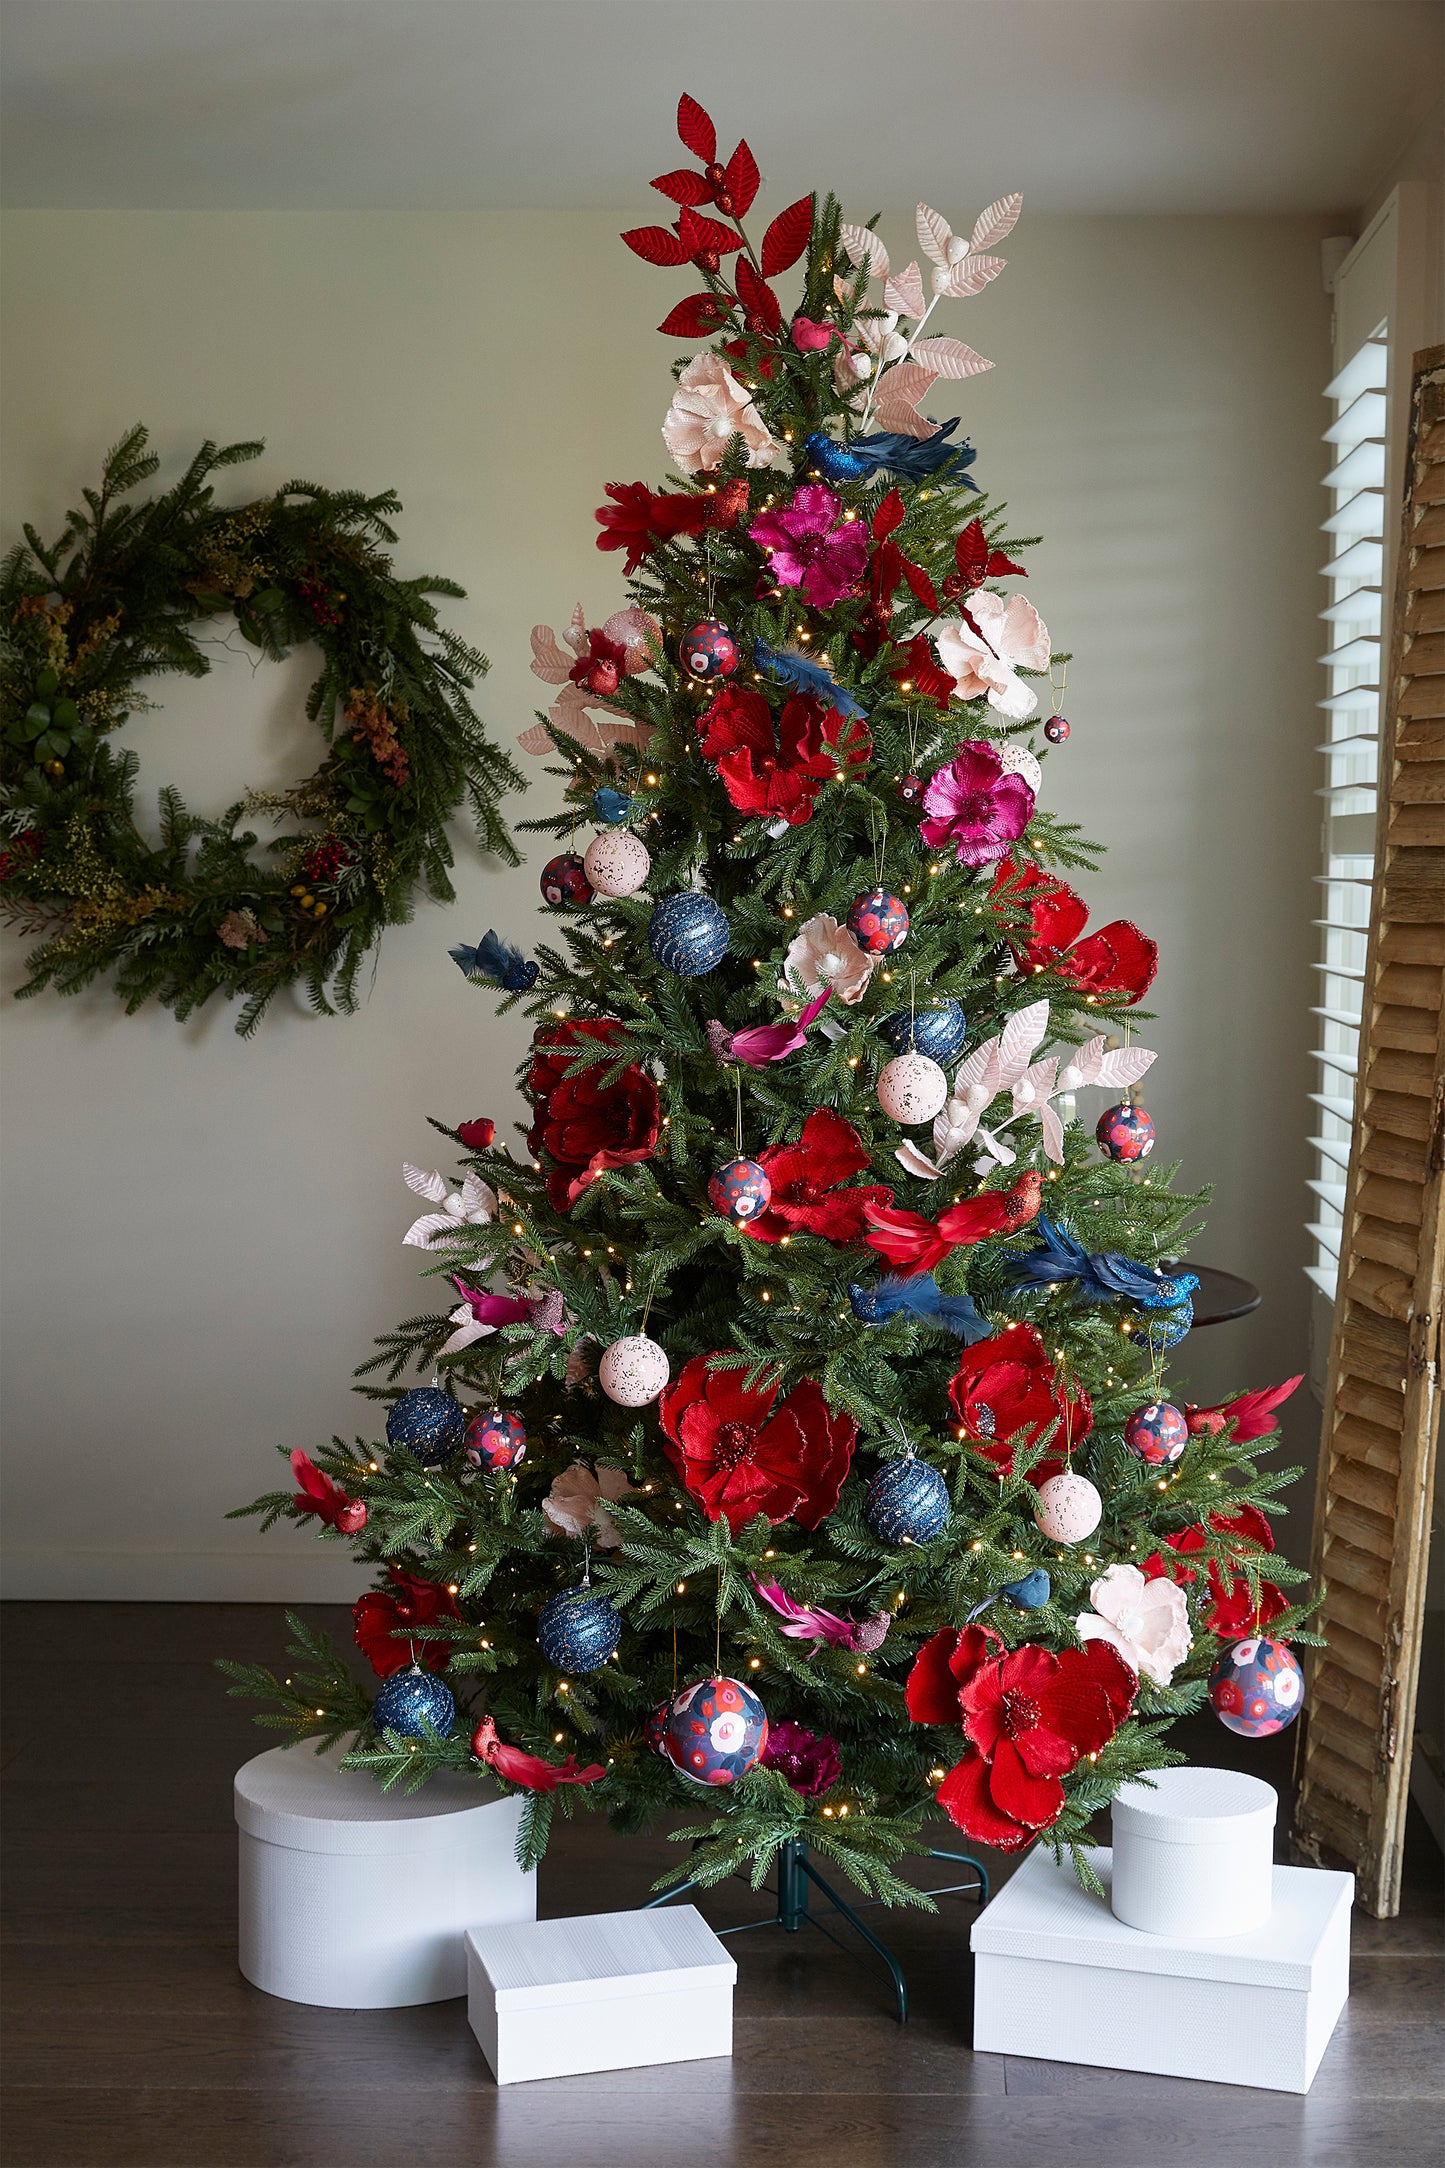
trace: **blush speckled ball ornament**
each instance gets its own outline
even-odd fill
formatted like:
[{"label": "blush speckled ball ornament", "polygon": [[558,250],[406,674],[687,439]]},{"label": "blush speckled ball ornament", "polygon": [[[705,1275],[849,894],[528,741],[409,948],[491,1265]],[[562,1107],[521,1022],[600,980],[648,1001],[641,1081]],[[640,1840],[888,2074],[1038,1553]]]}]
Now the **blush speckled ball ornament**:
[{"label": "blush speckled ball ornament", "polygon": [[1111,1161],[1126,1163],[1143,1159],[1152,1151],[1155,1141],[1155,1124],[1146,1109],[1132,1100],[1125,1100],[1105,1110],[1098,1120],[1095,1135],[1099,1147]]},{"label": "blush speckled ball ornament", "polygon": [[1035,1522],[1041,1533],[1051,1540],[1068,1545],[1077,1544],[1092,1535],[1102,1522],[1103,1504],[1100,1494],[1092,1482],[1069,1469],[1042,1483],[1039,1489],[1034,1515]]},{"label": "blush speckled ball ornament", "polygon": [[627,1407],[641,1407],[655,1401],[669,1380],[670,1366],[666,1351],[656,1342],[641,1333],[620,1339],[607,1347],[600,1360],[598,1376],[602,1390],[616,1404]]},{"label": "blush speckled ball ornament", "polygon": [[920,804],[926,787],[924,779],[918,775],[911,772],[900,779],[899,792],[904,803],[913,806]]},{"label": "blush speckled ball ornament", "polygon": [[885,1464],[874,1476],[865,1495],[863,1513],[868,1526],[880,1541],[899,1546],[927,1542],[940,1533],[951,1517],[948,1485],[941,1473],[930,1464],[908,1455]]},{"label": "blush speckled ball ornament", "polygon": [[967,1016],[957,1000],[949,997],[933,1005],[913,1012],[901,1011],[890,1013],[879,1020],[878,1030],[898,1054],[919,1053],[941,1063],[951,1060],[963,1047],[967,1032]]},{"label": "blush speckled ball ornament", "polygon": [[605,1596],[585,1585],[561,1592],[551,1598],[539,1614],[537,1636],[543,1657],[559,1670],[582,1673],[598,1669],[608,1661],[619,1646],[622,1616]]},{"label": "blush speckled ball ornament", "polygon": [[585,876],[593,891],[605,897],[621,898],[634,894],[645,885],[650,869],[650,855],[641,841],[627,830],[612,830],[595,836],[589,845],[582,861]]},{"label": "blush speckled ball ornament", "polygon": [[762,1702],[745,1683],[725,1676],[702,1681],[681,1692],[669,1707],[661,1750],[681,1775],[702,1786],[722,1786],[734,1783],[757,1763],[766,1745],[769,1725]]},{"label": "blush speckled ball ornament", "polygon": [[1182,1412],[1170,1402],[1154,1402],[1142,1405],[1130,1414],[1124,1426],[1124,1441],[1130,1452],[1145,1465],[1156,1468],[1171,1465],[1181,1457],[1189,1438],[1187,1422]]},{"label": "blush speckled ball ornament", "polygon": [[1044,737],[1052,744],[1060,744],[1069,738],[1072,729],[1066,718],[1061,715],[1054,715],[1047,719],[1043,726]]},{"label": "blush speckled ball ornament", "polygon": [[1230,1731],[1247,1738],[1260,1738],[1280,1732],[1296,1719],[1303,1704],[1304,1682],[1300,1664],[1285,1642],[1262,1636],[1239,1641],[1221,1653],[1209,1674],[1209,1700],[1217,1718]]},{"label": "blush speckled ball ornament", "polygon": [[544,899],[549,905],[579,907],[591,901],[592,889],[586,875],[583,859],[574,851],[559,854],[547,862],[542,871],[539,884]]},{"label": "blush speckled ball ornament", "polygon": [[455,1698],[440,1678],[413,1665],[408,1671],[393,1674],[380,1688],[373,1707],[373,1720],[378,1731],[389,1731],[410,1738],[424,1738],[428,1726],[439,1736],[445,1737],[455,1716]]},{"label": "blush speckled ball ornament", "polygon": [[854,901],[848,913],[847,925],[860,947],[870,954],[887,954],[898,950],[906,941],[909,929],[909,913],[902,899],[881,887],[875,887],[865,892]]},{"label": "blush speckled ball ornament", "polygon": [[766,1209],[772,1197],[772,1184],[767,1172],[757,1161],[739,1156],[718,1169],[709,1181],[708,1194],[713,1206],[720,1214],[741,1225],[755,1218]]},{"label": "blush speckled ball ornament", "polygon": [[727,953],[730,938],[727,917],[714,899],[698,891],[685,891],[666,897],[656,906],[649,921],[647,939],[653,956],[663,968],[681,977],[701,976],[712,970]]},{"label": "blush speckled ball ornament", "polygon": [[946,1073],[936,1061],[921,1053],[907,1053],[897,1056],[885,1066],[878,1077],[877,1094],[879,1106],[886,1116],[904,1126],[914,1126],[933,1119],[942,1109],[948,1097],[949,1087]]},{"label": "blush speckled ball ornament", "polygon": [[730,677],[737,669],[740,657],[736,640],[730,628],[720,620],[706,619],[688,629],[682,636],[678,648],[684,669],[695,679],[705,681]]},{"label": "blush speckled ball ornament", "polygon": [[1022,777],[1036,795],[1041,792],[1043,779],[1041,766],[1036,756],[1016,740],[994,747],[998,755],[1003,772],[1016,774]]},{"label": "blush speckled ball ornament", "polygon": [[389,1411],[385,1422],[388,1445],[409,1450],[423,1467],[438,1467],[447,1461],[462,1444],[466,1420],[460,1405],[447,1393],[435,1387],[420,1387],[403,1392]]},{"label": "blush speckled ball ornament", "polygon": [[519,1417],[507,1411],[494,1410],[472,1416],[466,1427],[463,1444],[464,1456],[469,1465],[494,1471],[515,1467],[525,1459],[527,1444],[526,1428]]}]

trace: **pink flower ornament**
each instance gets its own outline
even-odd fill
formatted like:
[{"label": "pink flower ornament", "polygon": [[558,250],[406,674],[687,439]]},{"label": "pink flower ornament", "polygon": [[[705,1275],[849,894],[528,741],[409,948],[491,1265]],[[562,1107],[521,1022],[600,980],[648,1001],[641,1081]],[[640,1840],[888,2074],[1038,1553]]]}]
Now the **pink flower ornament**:
[{"label": "pink flower ornament", "polygon": [[807,601],[822,608],[833,605],[858,584],[866,566],[869,536],[865,522],[845,516],[840,499],[824,484],[808,484],[798,489],[788,507],[764,513],[750,523],[749,537],[768,553],[771,575],[783,586],[798,587]]},{"label": "pink flower ornament", "polygon": [[1048,630],[1031,603],[1018,594],[1007,598],[983,589],[970,596],[963,619],[944,625],[935,636],[941,666],[956,680],[956,697],[966,701],[986,697],[990,706],[1011,720],[1022,720],[1036,712],[1038,697],[1016,674],[1020,667],[1046,673],[1051,652]]},{"label": "pink flower ornament", "polygon": [[668,451],[691,474],[718,469],[734,435],[741,435],[747,447],[747,466],[766,466],[783,448],[768,430],[745,387],[718,356],[707,352],[697,355],[682,373],[661,429]]},{"label": "pink flower ornament", "polygon": [[953,842],[959,864],[980,867],[1008,856],[1010,845],[1023,835],[1036,804],[1034,791],[1022,776],[1007,771],[996,748],[982,740],[961,743],[954,760],[938,770],[929,782],[922,801],[926,817],[919,830],[930,849],[942,849]]},{"label": "pink flower ornament", "polygon": [[1191,1644],[1184,1588],[1167,1578],[1147,1579],[1136,1566],[1115,1563],[1091,1585],[1090,1594],[1093,1611],[1082,1614],[1073,1622],[1082,1641],[1107,1640],[1135,1671],[1160,1686],[1168,1686],[1176,1667],[1188,1656]]}]

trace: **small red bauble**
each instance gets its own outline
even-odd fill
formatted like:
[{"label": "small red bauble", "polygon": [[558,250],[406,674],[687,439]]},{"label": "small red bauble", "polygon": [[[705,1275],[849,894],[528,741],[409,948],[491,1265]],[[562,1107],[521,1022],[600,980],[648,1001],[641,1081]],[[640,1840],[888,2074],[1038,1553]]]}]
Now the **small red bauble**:
[{"label": "small red bauble", "polygon": [[1060,744],[1069,738],[1071,730],[1069,722],[1061,714],[1049,718],[1043,725],[1044,735],[1051,744]]},{"label": "small red bauble", "polygon": [[897,950],[906,941],[910,923],[908,910],[900,898],[880,886],[859,895],[849,910],[847,921],[848,928],[861,947],[870,954],[886,954]]},{"label": "small red bauble", "polygon": [[540,879],[541,894],[548,903],[555,906],[582,906],[592,901],[593,890],[587,879],[582,856],[570,851],[555,856],[544,866]]}]

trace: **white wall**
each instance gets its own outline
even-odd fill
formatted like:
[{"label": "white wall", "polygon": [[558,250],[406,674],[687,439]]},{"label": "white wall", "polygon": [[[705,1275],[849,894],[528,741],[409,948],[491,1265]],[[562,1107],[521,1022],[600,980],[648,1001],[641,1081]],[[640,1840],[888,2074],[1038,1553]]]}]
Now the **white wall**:
[{"label": "white wall", "polygon": [[[1204,1254],[1265,1286],[1260,1315],[1190,1344],[1197,1399],[1303,1367],[1305,1057],[1314,911],[1320,387],[1329,363],[1316,219],[1023,220],[1007,275],[958,325],[999,367],[961,392],[983,482],[1009,495],[1016,532],[1043,532],[1028,590],[1069,649],[1071,742],[1048,767],[1047,795],[1113,851],[1087,888],[1098,920],[1132,914],[1161,941],[1159,1063],[1147,1092],[1166,1154],[1218,1188]],[[481,867],[461,839],[457,908],[427,907],[385,941],[364,1013],[323,1022],[283,1009],[243,1044],[220,1009],[182,1028],[161,1011],[126,1019],[106,992],[3,1011],[9,1594],[40,1596],[318,1598],[352,1593],[353,1569],[302,1536],[221,1519],[279,1474],[273,1442],[312,1444],[366,1416],[348,1383],[373,1334],[422,1307],[399,1161],[432,1157],[425,1115],[510,1117],[525,1027],[464,986],[445,950],[493,923],[526,939],[536,877]],[[608,480],[661,479],[669,349],[651,330],[681,289],[622,250],[612,215],[25,213],[6,219],[2,538],[27,518],[50,532],[123,427],[146,419],[170,474],[201,437],[265,436],[269,449],[238,494],[296,476],[401,492],[403,566],[447,571],[471,590],[453,621],[494,659],[480,705],[499,736],[524,728],[542,690],[527,672],[529,626],[619,602],[618,560],[595,552],[592,513]],[[146,794],[170,778],[204,808],[315,762],[296,715],[305,666],[260,672],[225,656],[208,686],[158,684],[164,710],[131,725]],[[5,989],[19,982],[22,943],[9,941]]]}]

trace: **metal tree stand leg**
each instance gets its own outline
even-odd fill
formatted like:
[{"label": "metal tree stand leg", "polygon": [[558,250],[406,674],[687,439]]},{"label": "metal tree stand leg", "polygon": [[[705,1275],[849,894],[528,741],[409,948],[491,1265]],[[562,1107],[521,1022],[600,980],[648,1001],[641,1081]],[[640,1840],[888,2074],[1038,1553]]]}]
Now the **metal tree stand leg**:
[{"label": "metal tree stand leg", "polygon": [[[768,1917],[715,1931],[724,1936],[774,1925],[791,1934],[810,1924],[845,1952],[848,1947],[808,1908],[810,1882],[887,1966],[893,1982],[900,2025],[907,2021],[908,1995],[906,1979],[900,1963],[883,1941],[858,1917],[858,1908],[848,1903],[811,1863],[804,1840],[786,1840],[777,1856],[776,1911]],[[931,1896],[976,1889],[979,1903],[987,1903],[989,1886],[986,1868],[970,1855],[931,1849],[927,1856],[965,1864],[972,1871],[970,1880],[925,1893]],[[643,1909],[655,1909],[704,1886],[693,1877],[649,1900]],[[865,1899],[863,1908],[883,1902]]]}]

